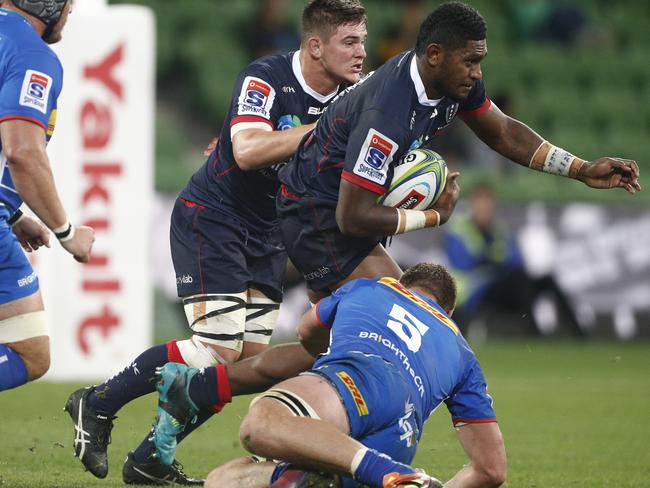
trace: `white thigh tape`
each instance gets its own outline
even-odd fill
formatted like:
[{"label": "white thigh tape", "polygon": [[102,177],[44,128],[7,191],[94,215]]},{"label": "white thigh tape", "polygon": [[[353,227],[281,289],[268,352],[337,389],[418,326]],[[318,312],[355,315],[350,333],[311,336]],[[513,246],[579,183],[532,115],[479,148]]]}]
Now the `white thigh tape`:
[{"label": "white thigh tape", "polygon": [[223,364],[225,362],[222,357],[218,355],[215,351],[201,343],[196,337],[185,340],[175,342],[183,359],[188,366],[199,369],[214,366],[219,363]]},{"label": "white thigh tape", "polygon": [[253,399],[249,408],[253,406],[258,401],[263,398],[269,398],[277,401],[283,404],[286,408],[290,410],[294,416],[310,418],[319,420],[320,418],[316,412],[306,401],[296,394],[287,390],[274,388],[265,392]]},{"label": "white thigh tape", "polygon": [[259,297],[251,297],[246,307],[246,319],[244,341],[261,344],[268,344],[270,340],[279,316],[279,310],[280,304],[267,298]]},{"label": "white thigh tape", "polygon": [[11,317],[0,321],[0,343],[9,343],[16,342],[40,336],[49,336],[49,330],[46,316],[44,311],[36,311]]},{"label": "white thigh tape", "polygon": [[246,292],[241,293],[217,295],[218,294],[198,295],[183,299],[186,316],[195,336],[199,337],[202,342],[210,343],[238,351],[242,351],[246,316]]}]

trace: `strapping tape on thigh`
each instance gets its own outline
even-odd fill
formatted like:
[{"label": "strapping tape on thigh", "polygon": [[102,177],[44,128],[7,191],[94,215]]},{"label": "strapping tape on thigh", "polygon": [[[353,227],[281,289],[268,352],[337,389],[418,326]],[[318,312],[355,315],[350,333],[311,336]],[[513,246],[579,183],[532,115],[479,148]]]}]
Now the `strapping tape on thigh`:
[{"label": "strapping tape on thigh", "polygon": [[183,299],[185,313],[194,335],[200,337],[201,341],[241,351],[243,343],[246,315],[246,292],[234,294],[215,294],[199,295]]}]

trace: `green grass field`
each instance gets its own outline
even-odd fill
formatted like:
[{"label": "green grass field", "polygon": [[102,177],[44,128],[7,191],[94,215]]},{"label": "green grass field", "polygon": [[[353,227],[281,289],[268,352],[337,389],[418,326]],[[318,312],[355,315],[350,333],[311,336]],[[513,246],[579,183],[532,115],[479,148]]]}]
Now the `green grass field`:
[{"label": "green grass field", "polygon": [[[486,345],[475,348],[486,374],[506,443],[509,461],[508,487],[650,487],[650,344],[555,343],[535,341]],[[128,405],[119,414],[109,452],[111,470],[107,479],[97,480],[83,470],[81,464],[72,455],[73,427],[62,407],[69,393],[79,385],[41,382],[0,394],[0,487],[121,487],[121,465],[127,451],[133,448],[145,434],[154,417],[155,397],[150,396]],[[178,455],[190,475],[205,476],[212,467],[243,452],[237,441],[238,426],[250,398],[241,398],[199,430],[180,447]],[[443,479],[450,477],[465,461],[444,405],[429,419],[415,464]]]}]

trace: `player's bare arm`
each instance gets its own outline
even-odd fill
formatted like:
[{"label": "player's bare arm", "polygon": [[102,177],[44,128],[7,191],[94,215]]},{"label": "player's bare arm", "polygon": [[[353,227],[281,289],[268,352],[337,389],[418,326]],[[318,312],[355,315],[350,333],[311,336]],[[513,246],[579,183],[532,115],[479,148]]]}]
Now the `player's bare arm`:
[{"label": "player's bare arm", "polygon": [[504,156],[521,165],[540,171],[567,176],[578,180],[593,188],[623,188],[631,194],[641,190],[639,182],[639,169],[637,163],[632,160],[608,157],[599,158],[593,161],[585,161],[550,143],[525,124],[504,114],[496,105],[492,104],[488,110],[480,114],[463,117],[464,122],[490,147]]},{"label": "player's bare arm", "polygon": [[12,226],[12,231],[16,236],[22,247],[27,252],[37,251],[42,246],[50,247],[50,235],[48,229],[44,226],[36,219],[28,215],[21,215],[14,223]]},{"label": "player's bare arm", "polygon": [[457,428],[458,438],[471,462],[457,472],[452,479],[445,483],[445,488],[480,488],[497,487],[505,482],[507,466],[505,447],[501,432],[496,422],[476,423],[467,424]]},{"label": "player's bare arm", "polygon": [[[342,233],[360,237],[381,235],[388,236],[428,227],[434,227],[445,223],[451,216],[458,198],[460,189],[457,180],[459,173],[453,172],[448,175],[444,191],[434,206],[430,209],[421,211],[396,209],[377,204],[377,194],[345,180],[341,179],[338,202],[336,210],[336,221]],[[419,226],[411,225],[408,219],[413,217],[419,218],[418,222]],[[418,211],[418,215],[409,213]]]},{"label": "player's bare arm", "polygon": [[63,247],[81,262],[87,262],[94,239],[94,231],[89,227],[82,226],[74,227],[70,224],[58,195],[46,150],[44,129],[38,125],[31,122],[18,119],[10,119],[0,123],[0,134],[9,169],[17,191],[23,200],[47,227],[55,232]]},{"label": "player's bare arm", "polygon": [[314,128],[314,123],[279,131],[259,129],[245,129],[238,132],[232,137],[233,153],[237,165],[243,170],[254,170],[266,167],[285,161],[295,153],[302,138],[305,134]]},{"label": "player's bare arm", "polygon": [[317,307],[313,307],[305,313],[301,319],[297,329],[298,338],[305,349],[314,357],[326,351],[329,343],[330,333],[329,327],[326,327],[318,320]]}]

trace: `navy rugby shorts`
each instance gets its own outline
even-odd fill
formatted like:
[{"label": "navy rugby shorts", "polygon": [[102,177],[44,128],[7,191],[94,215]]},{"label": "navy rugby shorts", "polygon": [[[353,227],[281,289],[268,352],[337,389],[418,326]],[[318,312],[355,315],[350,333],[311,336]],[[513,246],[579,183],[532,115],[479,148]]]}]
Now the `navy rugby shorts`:
[{"label": "navy rugby shorts", "polygon": [[241,293],[251,287],[257,289],[276,302],[281,302],[287,259],[279,228],[275,226],[269,230],[260,230],[221,211],[178,198],[173,209],[171,220],[170,238],[172,258],[176,275],[177,291],[180,298],[198,294]]},{"label": "navy rugby shorts", "polygon": [[276,200],[282,235],[289,258],[303,276],[308,287],[315,291],[331,291],[332,287],[349,276],[381,241],[379,237],[360,238],[342,234],[337,226],[334,211],[328,208],[318,207],[309,203],[307,198],[299,202],[294,199],[279,194]]}]

